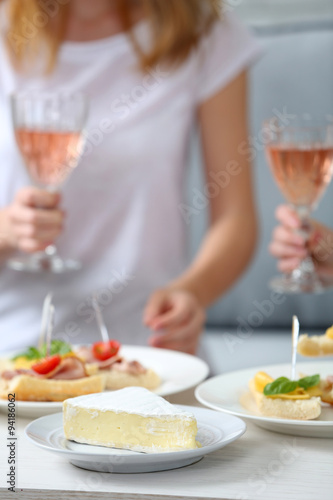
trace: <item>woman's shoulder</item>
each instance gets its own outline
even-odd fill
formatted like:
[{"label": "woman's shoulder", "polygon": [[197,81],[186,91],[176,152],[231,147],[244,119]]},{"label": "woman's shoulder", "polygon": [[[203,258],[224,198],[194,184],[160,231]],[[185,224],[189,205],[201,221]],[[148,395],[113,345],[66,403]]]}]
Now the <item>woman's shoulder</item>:
[{"label": "woman's shoulder", "polygon": [[203,35],[198,48],[199,52],[204,52],[207,57],[220,55],[220,57],[224,57],[233,58],[239,56],[239,53],[254,48],[259,48],[259,45],[253,33],[232,13],[228,13],[223,15],[220,19],[215,21],[208,32]]},{"label": "woman's shoulder", "polygon": [[9,21],[8,8],[9,4],[8,0],[0,1],[0,93],[2,94],[4,90],[4,80],[5,76],[8,72],[8,68],[9,62],[8,53],[9,31],[8,33],[9,25]]},{"label": "woman's shoulder", "polygon": [[261,48],[253,33],[231,13],[223,15],[220,20],[215,21],[208,32],[202,38],[196,51],[198,78],[198,100],[203,101],[209,98],[225,86],[249,66],[261,54]]},{"label": "woman's shoulder", "polygon": [[8,30],[9,24],[9,1],[7,0],[0,0],[0,31],[1,37],[5,37]]}]

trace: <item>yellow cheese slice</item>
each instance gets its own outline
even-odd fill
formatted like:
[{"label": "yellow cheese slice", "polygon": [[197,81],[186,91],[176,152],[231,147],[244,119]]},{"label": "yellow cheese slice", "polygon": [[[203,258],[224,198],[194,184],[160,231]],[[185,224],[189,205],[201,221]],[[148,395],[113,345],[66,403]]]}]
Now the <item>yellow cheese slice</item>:
[{"label": "yellow cheese slice", "polygon": [[333,340],[333,326],[332,326],[326,330],[325,334],[328,338]]},{"label": "yellow cheese slice", "polygon": [[265,386],[269,383],[273,382],[275,380],[266,373],[261,371],[259,372],[257,372],[254,378],[255,388],[257,391],[262,392],[263,392]]},{"label": "yellow cheese slice", "polygon": [[[306,400],[312,397],[321,396],[322,392],[318,385],[305,390],[300,387],[297,388],[293,391],[288,393],[272,395],[266,395],[266,397],[273,399],[296,400]],[[269,383],[273,382],[274,379],[264,372],[257,372],[254,378],[254,387],[256,391],[263,393],[265,386]]]},{"label": "yellow cheese slice", "polygon": [[17,369],[30,369],[32,365],[36,363],[37,361],[36,359],[32,360],[28,360],[26,357],[22,356],[19,356],[14,362],[14,368]]}]

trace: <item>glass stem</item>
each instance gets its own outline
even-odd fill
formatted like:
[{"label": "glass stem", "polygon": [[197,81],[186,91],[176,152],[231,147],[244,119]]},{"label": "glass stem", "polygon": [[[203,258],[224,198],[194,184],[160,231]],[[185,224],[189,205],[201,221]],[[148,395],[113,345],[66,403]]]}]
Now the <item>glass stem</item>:
[{"label": "glass stem", "polygon": [[[292,271],[292,278],[299,280],[307,280],[312,278],[316,276],[316,271],[314,263],[312,257],[308,251],[308,255],[302,260],[297,268]],[[301,221],[301,227],[295,231],[298,234],[304,238],[307,249],[312,229],[310,218],[310,211],[309,207],[298,206],[294,208],[299,217]]]},{"label": "glass stem", "polygon": [[[57,249],[55,245],[50,245],[46,247],[43,253],[47,260],[51,260],[57,257],[58,255]],[[47,187],[46,185],[46,190],[50,193],[58,193],[58,187],[52,185],[48,185]]]},{"label": "glass stem", "polygon": [[57,256],[57,249],[55,245],[48,245],[50,246],[46,247],[44,251],[48,258]]}]

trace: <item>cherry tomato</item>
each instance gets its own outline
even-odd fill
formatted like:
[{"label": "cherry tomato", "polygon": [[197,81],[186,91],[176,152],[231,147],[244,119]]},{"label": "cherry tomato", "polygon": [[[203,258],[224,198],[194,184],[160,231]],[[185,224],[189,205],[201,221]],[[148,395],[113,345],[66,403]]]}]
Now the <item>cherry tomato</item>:
[{"label": "cherry tomato", "polygon": [[120,349],[121,345],[118,341],[114,340],[111,340],[107,342],[98,342],[93,344],[92,349],[94,357],[100,361],[104,361],[116,355]]},{"label": "cherry tomato", "polygon": [[48,374],[52,371],[60,364],[61,360],[61,356],[59,355],[56,355],[48,357],[45,358],[39,362],[31,366],[32,369],[39,374],[44,375]]}]

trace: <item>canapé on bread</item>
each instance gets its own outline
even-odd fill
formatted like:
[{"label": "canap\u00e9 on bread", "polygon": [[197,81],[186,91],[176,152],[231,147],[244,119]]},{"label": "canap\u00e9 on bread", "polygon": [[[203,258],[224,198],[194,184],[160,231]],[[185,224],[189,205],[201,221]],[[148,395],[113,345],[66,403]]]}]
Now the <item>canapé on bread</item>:
[{"label": "canap\u00e9 on bread", "polygon": [[320,388],[322,392],[321,398],[323,402],[333,405],[333,375],[326,377],[326,379],[322,379],[320,382]]},{"label": "canap\u00e9 on bread", "polygon": [[333,356],[333,327],[329,327],[326,331],[324,335],[314,335],[309,337],[307,334],[300,335],[297,347],[298,353],[304,356],[314,357],[323,356]]},{"label": "canap\u00e9 on bread", "polygon": [[266,373],[259,371],[255,375],[249,382],[249,388],[260,413],[265,416],[288,419],[299,420],[309,420],[317,418],[321,413],[321,397],[322,393],[320,377],[318,374],[308,377],[303,377],[297,381],[290,380],[286,377],[280,377],[275,380]]},{"label": "canap\u00e9 on bread", "polygon": [[262,415],[271,417],[298,420],[309,420],[317,418],[321,412],[320,397],[313,397],[307,400],[295,399],[291,400],[278,398],[271,398],[264,395],[263,393],[256,390],[254,379],[251,379],[249,383],[249,387],[257,405],[259,411]]},{"label": "canap\u00e9 on bread", "polygon": [[98,351],[95,349],[96,345],[107,344],[99,342],[90,346],[82,346],[76,350],[76,354],[85,362],[88,374],[93,370],[98,372],[106,377],[106,390],[117,390],[132,386],[141,387],[151,390],[156,389],[161,384],[161,380],[158,374],[153,370],[144,366],[138,360],[128,360],[121,355],[121,346],[118,342],[118,349],[114,354],[107,358],[103,359],[98,359]]},{"label": "canap\u00e9 on bread", "polygon": [[89,376],[74,380],[58,380],[37,378],[27,375],[18,375],[10,380],[0,378],[0,398],[7,399],[9,394],[15,394],[15,399],[23,401],[42,401],[61,402],[68,398],[95,393],[102,392],[105,387],[105,377],[102,375]]},{"label": "canap\u00e9 on bread", "polygon": [[7,399],[9,394],[15,394],[16,400],[31,401],[62,401],[67,398],[104,391],[107,378],[96,369],[91,369],[88,374],[84,362],[73,353],[69,345],[64,346],[57,341],[52,346],[54,352],[55,348],[65,354],[54,354],[50,356],[44,356],[45,349],[30,348],[24,353],[12,359],[2,360],[0,364],[0,399]]}]

